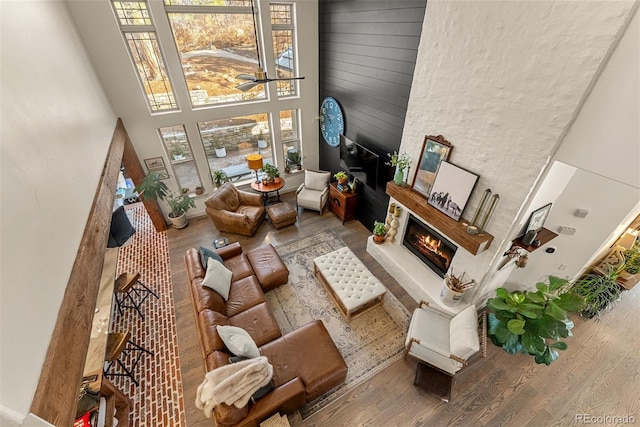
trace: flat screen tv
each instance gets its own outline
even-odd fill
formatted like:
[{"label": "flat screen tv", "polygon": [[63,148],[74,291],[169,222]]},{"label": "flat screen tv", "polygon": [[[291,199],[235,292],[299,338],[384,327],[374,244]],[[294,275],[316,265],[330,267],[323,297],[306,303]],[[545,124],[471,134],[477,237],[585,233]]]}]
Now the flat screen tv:
[{"label": "flat screen tv", "polygon": [[340,149],[340,167],[363,183],[375,190],[377,181],[379,156],[370,150],[358,143],[349,139],[341,134]]}]

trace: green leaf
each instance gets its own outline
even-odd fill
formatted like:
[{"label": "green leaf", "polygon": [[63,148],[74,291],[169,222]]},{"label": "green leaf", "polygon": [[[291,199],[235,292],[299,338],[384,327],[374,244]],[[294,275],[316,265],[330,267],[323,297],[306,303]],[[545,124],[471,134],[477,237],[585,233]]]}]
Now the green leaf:
[{"label": "green leaf", "polygon": [[543,353],[546,347],[544,340],[539,335],[529,332],[525,332],[521,339],[523,347],[527,350],[528,354],[535,355]]},{"label": "green leaf", "polygon": [[538,291],[539,292],[531,292],[527,294],[528,298],[533,302],[536,303],[540,303],[545,304],[546,300],[542,292]]},{"label": "green leaf", "polygon": [[581,296],[571,293],[565,293],[560,295],[558,299],[554,301],[554,304],[566,311],[571,312],[576,312],[582,309],[585,304],[584,300]]},{"label": "green leaf", "polygon": [[536,287],[540,292],[544,293],[548,292],[549,288],[547,284],[542,282],[538,282],[537,284],[536,282]]},{"label": "green leaf", "polygon": [[554,276],[550,276],[548,277],[549,283],[549,291],[553,292],[559,289],[568,283],[568,279],[565,279]]},{"label": "green leaf", "polygon": [[555,301],[549,301],[547,308],[544,312],[549,315],[558,320],[561,320],[566,318],[566,312],[555,303]]},{"label": "green leaf", "polygon": [[503,299],[506,300],[510,299],[510,293],[504,288],[497,288],[496,290],[496,294],[498,297]]},{"label": "green leaf", "polygon": [[531,303],[524,303],[520,305],[519,304],[519,308],[533,311],[534,310],[544,310],[544,305],[542,305]]},{"label": "green leaf", "polygon": [[568,346],[565,342],[559,341],[549,345],[549,347],[558,348],[556,349],[562,350],[566,350]]},{"label": "green leaf", "polygon": [[523,303],[525,299],[525,295],[521,292],[515,292],[511,294],[511,300],[517,304],[519,304]]},{"label": "green leaf", "polygon": [[507,327],[509,331],[510,332],[517,335],[521,335],[525,333],[524,332],[525,320],[517,319],[512,319],[507,323]]},{"label": "green leaf", "polygon": [[491,308],[495,310],[509,310],[512,308],[500,299],[492,298],[487,301],[487,305]]},{"label": "green leaf", "polygon": [[535,356],[535,362],[539,364],[545,363],[548,366],[552,362],[558,358],[558,352],[548,347],[547,347],[545,351],[541,354]]},{"label": "green leaf", "polygon": [[518,311],[521,315],[526,317],[530,319],[537,319],[538,317],[537,313],[532,311],[522,310]]}]

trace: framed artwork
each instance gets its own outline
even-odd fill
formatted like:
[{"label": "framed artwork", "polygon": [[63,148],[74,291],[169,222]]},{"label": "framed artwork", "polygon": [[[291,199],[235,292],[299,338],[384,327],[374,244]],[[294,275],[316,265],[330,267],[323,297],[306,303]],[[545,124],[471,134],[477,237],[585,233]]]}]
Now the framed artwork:
[{"label": "framed artwork", "polygon": [[429,204],[455,220],[459,220],[478,179],[478,175],[474,174],[448,162],[442,161],[434,181],[430,195],[427,200]]},{"label": "framed artwork", "polygon": [[170,177],[166,168],[160,168],[158,169],[150,170],[149,173],[153,173],[157,174],[159,179],[162,180],[168,179]]},{"label": "framed artwork", "polygon": [[429,194],[441,163],[449,160],[453,146],[441,135],[436,136],[426,136],[423,145],[416,173],[413,180],[412,187],[414,191],[427,198]]},{"label": "framed artwork", "polygon": [[526,228],[525,233],[530,230],[535,230],[537,233],[541,230],[544,224],[552,206],[552,203],[548,203],[548,204],[532,212],[530,217]]},{"label": "framed artwork", "polygon": [[162,157],[156,157],[154,158],[144,159],[145,164],[148,170],[154,170],[158,169],[165,168],[165,165]]}]

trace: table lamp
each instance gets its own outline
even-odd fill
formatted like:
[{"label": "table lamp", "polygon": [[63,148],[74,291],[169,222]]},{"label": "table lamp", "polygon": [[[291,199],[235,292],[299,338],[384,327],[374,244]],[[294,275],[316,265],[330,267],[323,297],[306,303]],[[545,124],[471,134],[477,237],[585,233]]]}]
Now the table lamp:
[{"label": "table lamp", "polygon": [[260,170],[263,166],[263,159],[261,155],[259,154],[251,154],[247,156],[247,162],[249,169],[255,171],[256,175],[256,183],[259,183],[260,181],[258,178],[258,170]]}]

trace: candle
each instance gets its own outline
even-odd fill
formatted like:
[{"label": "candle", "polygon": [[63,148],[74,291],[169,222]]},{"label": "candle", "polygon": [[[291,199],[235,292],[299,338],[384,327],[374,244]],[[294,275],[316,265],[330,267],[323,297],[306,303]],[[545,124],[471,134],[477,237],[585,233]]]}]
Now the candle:
[{"label": "candle", "polygon": [[489,189],[486,189],[482,197],[481,201],[471,222],[471,225],[477,225],[476,223],[480,218],[481,213],[488,198],[491,194],[491,189],[487,188]]}]

